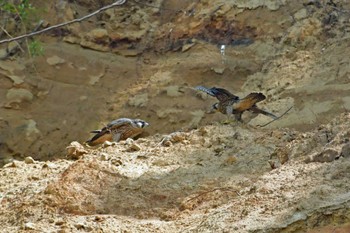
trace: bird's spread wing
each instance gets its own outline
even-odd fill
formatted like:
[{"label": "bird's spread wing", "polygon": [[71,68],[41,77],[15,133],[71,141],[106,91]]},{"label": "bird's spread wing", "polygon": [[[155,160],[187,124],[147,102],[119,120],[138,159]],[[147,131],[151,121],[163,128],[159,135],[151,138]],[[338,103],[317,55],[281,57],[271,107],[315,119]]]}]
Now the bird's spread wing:
[{"label": "bird's spread wing", "polygon": [[239,97],[234,95],[228,91],[222,88],[218,88],[214,87],[209,89],[205,87],[201,86],[198,86],[194,89],[202,91],[212,96],[217,98],[220,102],[225,101],[229,99],[233,99],[238,100],[239,98]]},{"label": "bird's spread wing", "polygon": [[234,108],[236,110],[240,112],[242,112],[251,108],[257,103],[267,98],[261,93],[250,93],[249,95],[244,98],[240,100]]},{"label": "bird's spread wing", "polygon": [[215,96],[220,102],[223,101],[230,99],[235,100],[239,100],[239,97],[234,95],[228,91],[222,88],[218,88],[214,87],[210,89]]}]

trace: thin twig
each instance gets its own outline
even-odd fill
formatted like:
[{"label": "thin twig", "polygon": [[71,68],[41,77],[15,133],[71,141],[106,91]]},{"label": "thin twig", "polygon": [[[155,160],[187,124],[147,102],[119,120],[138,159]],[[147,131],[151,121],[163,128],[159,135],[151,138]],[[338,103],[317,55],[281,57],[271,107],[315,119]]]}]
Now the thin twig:
[{"label": "thin twig", "polygon": [[[11,54],[18,48],[23,52],[24,52],[23,48],[22,48],[20,43],[22,42],[15,41],[16,45],[17,46],[12,46],[11,49],[7,48],[6,50],[6,54],[4,56],[0,57],[0,60],[4,60],[5,59]],[[41,26],[42,25],[44,21],[42,20],[40,20],[34,29],[33,32],[37,31]],[[8,35],[8,36],[12,38],[12,37],[7,31],[7,30],[0,25],[0,27],[4,33]],[[28,45],[27,43],[27,47],[28,49]]]},{"label": "thin twig", "polygon": [[[8,36],[11,38],[13,38],[8,32],[7,30],[0,25],[1,30]],[[20,46],[19,42],[16,41],[17,46],[13,47],[13,49],[19,48],[22,52],[24,52],[23,48]],[[12,52],[11,50],[10,52]]]},{"label": "thin twig", "polygon": [[290,111],[293,107],[292,105],[288,110],[287,110],[281,115],[275,119],[274,119],[263,125],[257,125],[260,127],[264,127],[277,120],[281,118]]},{"label": "thin twig", "polygon": [[19,40],[24,38],[29,37],[43,33],[57,28],[71,24],[78,22],[80,22],[95,15],[99,13],[115,6],[121,5],[125,3],[127,1],[125,0],[119,0],[109,5],[103,7],[99,9],[94,12],[77,19],[51,26],[42,30],[26,34],[20,36],[7,39],[3,40],[0,41],[0,44],[7,43],[13,41]]}]

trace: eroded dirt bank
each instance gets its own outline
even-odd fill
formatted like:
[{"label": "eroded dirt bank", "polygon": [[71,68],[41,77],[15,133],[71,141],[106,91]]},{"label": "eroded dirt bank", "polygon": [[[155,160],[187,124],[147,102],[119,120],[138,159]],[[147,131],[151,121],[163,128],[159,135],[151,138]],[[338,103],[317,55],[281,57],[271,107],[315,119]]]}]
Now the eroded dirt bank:
[{"label": "eroded dirt bank", "polygon": [[161,143],[161,137],[152,136],[146,139],[132,140],[98,149],[86,149],[86,153],[78,161],[66,160],[59,160],[52,162],[39,162],[28,159],[24,162],[17,161],[0,170],[1,204],[0,219],[6,232],[30,229],[41,231],[57,231],[72,232],[76,231],[149,232],[303,232],[312,229],[320,229],[324,226],[346,232],[349,215],[349,180],[350,154],[349,132],[350,114],[344,114],[334,120],[330,124],[321,126],[316,130],[305,133],[287,129],[275,130],[269,129],[263,130],[244,125],[230,126],[215,125],[202,127],[190,132],[179,132],[171,134]]},{"label": "eroded dirt bank", "polygon": [[[241,97],[252,91],[261,91],[269,98],[260,105],[278,114],[290,106],[294,106],[293,111],[281,121],[275,123],[269,127],[290,127],[300,130],[312,129],[319,124],[327,122],[342,112],[349,110],[349,94],[348,24],[347,3],[339,1],[335,6],[325,0],[321,6],[313,2],[248,1],[244,4],[239,1],[204,1],[198,2],[184,1],[179,5],[172,1],[151,1],[161,9],[130,3],[108,11],[82,24],[74,24],[49,35],[38,37],[43,43],[45,55],[28,60],[25,56],[1,61],[1,82],[0,91],[2,111],[1,118],[1,156],[5,162],[31,155],[35,158],[44,159],[61,156],[67,143],[74,140],[82,142],[89,138],[88,132],[118,117],[139,117],[151,123],[148,134],[165,133],[201,126],[223,119],[220,115],[205,115],[205,110],[216,101],[190,89],[197,85],[225,87]],[[48,25],[81,16],[99,6],[92,1],[81,5],[68,3],[61,5],[44,2],[39,8],[45,7],[50,10],[42,12]],[[261,116],[250,124],[266,121]],[[221,45],[227,45],[223,55],[220,50]]]},{"label": "eroded dirt bank", "polygon": [[[45,55],[29,59],[21,53],[0,61],[0,158],[5,167],[0,170],[0,221],[8,233],[26,230],[70,232],[74,231],[107,232],[301,232],[349,232],[349,226],[349,124],[350,94],[349,57],[349,4],[345,1],[189,1],[155,0],[142,4],[131,1],[120,7],[109,10],[81,24],[75,24],[39,37],[45,48]],[[253,91],[263,92],[268,98],[258,105],[278,115],[291,106],[292,110],[281,119],[263,128],[256,126],[270,121],[266,116],[243,114],[244,124],[220,125],[225,116],[205,113],[216,100],[191,89],[198,85],[224,87],[241,97]],[[73,141],[83,142],[90,137],[89,132],[118,117],[142,118],[151,124],[146,133],[135,142],[129,141],[99,149],[85,148],[86,153],[76,161],[66,156],[66,147]],[[48,9],[40,12],[47,26],[84,15],[111,1],[83,1],[52,3],[38,0],[37,7]],[[168,134],[169,143],[161,144],[162,139]],[[1,46],[0,55],[7,51]]]}]

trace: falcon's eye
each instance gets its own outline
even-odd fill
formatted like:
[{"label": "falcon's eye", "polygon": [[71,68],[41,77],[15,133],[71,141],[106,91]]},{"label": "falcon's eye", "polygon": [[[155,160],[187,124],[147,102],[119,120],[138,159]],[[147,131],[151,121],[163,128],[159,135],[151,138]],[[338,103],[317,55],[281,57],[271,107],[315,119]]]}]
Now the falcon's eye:
[{"label": "falcon's eye", "polygon": [[139,128],[143,128],[148,125],[148,123],[143,121],[140,121],[135,124],[137,124]]},{"label": "falcon's eye", "polygon": [[218,104],[217,103],[213,105],[213,109],[217,110],[218,108]]}]

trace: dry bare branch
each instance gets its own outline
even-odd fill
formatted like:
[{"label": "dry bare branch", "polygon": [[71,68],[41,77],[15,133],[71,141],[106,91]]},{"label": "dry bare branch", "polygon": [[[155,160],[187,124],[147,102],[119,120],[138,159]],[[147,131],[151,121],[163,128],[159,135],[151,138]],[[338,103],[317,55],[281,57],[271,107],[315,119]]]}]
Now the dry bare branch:
[{"label": "dry bare branch", "polygon": [[80,22],[97,14],[110,8],[120,5],[124,4],[127,1],[125,0],[117,0],[117,1],[109,5],[103,7],[91,13],[80,18],[76,19],[66,22],[61,23],[56,25],[51,26],[42,30],[33,32],[16,37],[11,38],[2,40],[1,39],[0,44],[12,42],[10,41],[16,41],[25,38],[40,34],[57,28],[61,27],[78,22]]}]

